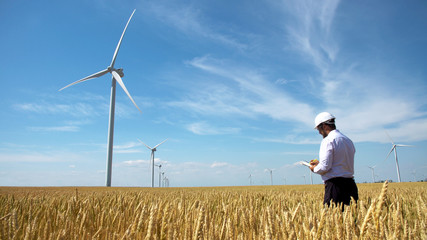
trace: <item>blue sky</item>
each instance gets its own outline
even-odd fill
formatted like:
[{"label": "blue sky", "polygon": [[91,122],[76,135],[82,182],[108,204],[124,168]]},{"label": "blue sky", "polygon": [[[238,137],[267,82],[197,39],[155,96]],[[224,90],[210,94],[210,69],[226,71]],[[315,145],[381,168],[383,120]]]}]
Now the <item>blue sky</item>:
[{"label": "blue sky", "polygon": [[[355,160],[355,177],[357,182],[372,181],[370,166],[375,165],[376,179],[397,179],[394,156],[384,160],[392,145],[386,133],[397,143],[415,146],[397,149],[402,181],[427,178],[427,17],[427,3],[423,1],[264,1],[0,1],[0,63],[2,90],[0,101],[0,186],[105,186],[107,136],[111,75],[83,82],[59,92],[67,84],[104,69],[109,65],[120,36],[132,11],[136,9],[125,36],[114,67],[124,67],[123,81],[143,113],[137,110],[121,88],[117,88],[112,186],[151,186],[150,151],[136,139],[153,146],[168,138],[156,151],[156,163],[161,164],[171,186],[222,186],[249,185],[249,174],[256,185],[271,184],[268,169],[273,169],[273,184],[302,184],[310,182],[310,171],[294,162],[316,158],[322,137],[313,128],[314,118],[318,112],[329,111],[336,116],[338,129],[353,140],[357,150]],[[319,175],[313,175],[313,183],[322,183]]]}]

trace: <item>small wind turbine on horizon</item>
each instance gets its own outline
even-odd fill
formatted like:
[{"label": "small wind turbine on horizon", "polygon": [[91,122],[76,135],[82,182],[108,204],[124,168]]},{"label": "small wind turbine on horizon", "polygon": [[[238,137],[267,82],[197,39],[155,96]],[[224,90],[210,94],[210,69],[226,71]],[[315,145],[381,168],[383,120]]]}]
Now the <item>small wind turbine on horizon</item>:
[{"label": "small wind turbine on horizon", "polygon": [[159,187],[163,187],[166,185],[164,184],[165,182],[166,177],[164,176],[165,172],[161,172],[162,178],[162,184],[163,182],[162,186]]},{"label": "small wind turbine on horizon", "polygon": [[273,185],[273,181],[272,174],[274,169],[267,169],[265,170],[269,171],[270,175],[271,185]]},{"label": "small wind turbine on horizon", "polygon": [[248,178],[249,178],[250,185],[252,186],[252,175],[250,173]]},{"label": "small wind turbine on horizon", "polygon": [[116,48],[111,62],[109,66],[105,69],[74,82],[60,89],[59,91],[81,82],[83,82],[95,78],[100,77],[108,73],[112,73],[112,81],[110,101],[110,109],[108,139],[107,157],[106,185],[108,187],[112,186],[111,185],[112,165],[113,145],[114,126],[115,104],[116,86],[116,82],[120,83],[119,84],[133,103],[137,109],[141,112],[140,108],[137,105],[131,96],[123,83],[122,78],[124,75],[122,68],[116,69],[114,66],[122,41],[129,23],[136,10],[136,8],[132,13],[124,29],[120,39]]},{"label": "small wind turbine on horizon", "polygon": [[162,175],[161,169],[162,165],[160,164],[158,165],[154,165],[158,167],[159,167],[159,187],[161,187],[161,173]]},{"label": "small wind turbine on horizon", "polygon": [[151,150],[151,158],[152,174],[152,187],[154,187],[154,152],[157,151],[157,147],[158,147],[166,141],[169,139],[166,139],[152,148],[147,145],[139,139],[138,140],[149,149]]},{"label": "small wind turbine on horizon", "polygon": [[372,175],[373,183],[375,183],[375,175],[374,170],[376,166],[368,166],[368,168],[370,168],[372,172]]},{"label": "small wind turbine on horizon", "polygon": [[414,147],[411,145],[395,144],[389,134],[386,132],[387,135],[391,141],[392,145],[392,147],[385,160],[388,159],[389,155],[394,151],[396,166],[398,178],[398,182],[401,182],[400,172],[398,163],[397,152],[397,147]]},{"label": "small wind turbine on horizon", "polygon": [[311,185],[313,185],[313,181],[312,172],[313,171],[309,170],[310,171],[310,175]]}]

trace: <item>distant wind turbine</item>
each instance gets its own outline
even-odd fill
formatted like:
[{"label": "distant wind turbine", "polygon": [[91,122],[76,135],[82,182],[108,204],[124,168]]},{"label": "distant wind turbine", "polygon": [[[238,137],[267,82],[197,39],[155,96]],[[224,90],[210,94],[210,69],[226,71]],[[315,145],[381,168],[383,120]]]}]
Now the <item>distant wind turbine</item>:
[{"label": "distant wind turbine", "polygon": [[112,73],[112,81],[110,101],[110,112],[109,123],[108,140],[107,157],[107,161],[106,182],[106,186],[109,187],[111,186],[112,164],[113,146],[114,124],[115,102],[116,86],[116,82],[120,83],[119,84],[133,103],[137,109],[141,112],[141,111],[129,93],[124,84],[121,77],[125,76],[122,68],[116,69],[114,66],[119,49],[129,23],[136,9],[132,13],[126,25],[116,48],[113,56],[111,64],[105,69],[79,80],[72,83],[64,87],[59,90],[60,91],[68,87],[76,84],[82,82],[95,78],[100,77],[108,73]]},{"label": "distant wind turbine", "polygon": [[160,164],[158,165],[154,165],[158,167],[159,167],[159,187],[161,187],[161,173],[162,175],[161,169],[162,165]]},{"label": "distant wind turbine", "polygon": [[249,178],[249,182],[251,186],[252,184],[252,175],[250,174],[248,178]]},{"label": "distant wind turbine", "polygon": [[310,169],[310,175],[311,185],[313,185],[313,181],[312,172]]},{"label": "distant wind turbine", "polygon": [[162,187],[166,186],[165,185],[164,183],[166,178],[164,176],[165,172],[161,172],[162,178],[162,183],[163,181]]},{"label": "distant wind turbine", "polygon": [[154,153],[157,149],[157,147],[158,147],[167,140],[169,139],[166,139],[152,148],[145,144],[145,143],[138,139],[141,143],[145,145],[147,148],[151,150],[151,158],[152,174],[152,187],[154,187]]},{"label": "distant wind turbine", "polygon": [[392,147],[386,158],[387,159],[391,153],[392,152],[394,151],[396,166],[398,178],[398,182],[401,182],[400,172],[398,163],[397,152],[397,147],[414,147],[411,145],[409,145],[395,144],[390,136],[387,132],[386,133],[390,139],[392,144]]},{"label": "distant wind turbine", "polygon": [[273,184],[273,180],[272,175],[273,169],[267,169],[265,170],[269,171],[270,175],[270,180],[272,186]]},{"label": "distant wind turbine", "polygon": [[416,172],[417,171],[413,170],[412,173],[414,177],[414,182],[416,182]]},{"label": "distant wind turbine", "polygon": [[370,168],[372,172],[372,175],[373,183],[375,183],[375,175],[374,170],[376,166],[368,166],[368,168]]}]

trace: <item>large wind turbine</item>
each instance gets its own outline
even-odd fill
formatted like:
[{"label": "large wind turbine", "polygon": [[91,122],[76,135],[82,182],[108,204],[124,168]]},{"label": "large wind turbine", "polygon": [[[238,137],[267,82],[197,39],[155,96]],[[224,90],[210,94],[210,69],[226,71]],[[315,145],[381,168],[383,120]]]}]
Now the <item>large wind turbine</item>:
[{"label": "large wind turbine", "polygon": [[412,147],[412,145],[405,145],[399,144],[395,144],[391,138],[388,134],[387,132],[386,132],[391,141],[392,145],[392,147],[386,158],[387,159],[391,153],[392,152],[394,151],[396,166],[398,178],[398,182],[401,182],[401,180],[399,168],[397,154],[397,147]]},{"label": "large wind turbine", "polygon": [[114,66],[119,49],[129,23],[136,9],[132,13],[126,25],[116,48],[110,65],[105,69],[79,80],[72,83],[64,87],[59,90],[60,91],[68,87],[76,84],[82,82],[95,78],[100,77],[108,73],[112,73],[112,81],[110,101],[110,109],[108,139],[107,158],[107,162],[106,166],[107,170],[106,175],[106,186],[109,187],[111,186],[112,164],[113,146],[114,124],[115,103],[116,87],[116,82],[120,83],[119,84],[133,103],[137,109],[141,112],[141,111],[131,96],[123,83],[122,78],[124,75],[122,68],[116,69]]},{"label": "large wind turbine", "polygon": [[145,144],[145,143],[138,139],[141,143],[145,145],[147,148],[151,150],[151,158],[152,174],[152,187],[154,187],[154,153],[157,149],[157,147],[158,147],[167,140],[168,139],[166,139],[152,148]]}]

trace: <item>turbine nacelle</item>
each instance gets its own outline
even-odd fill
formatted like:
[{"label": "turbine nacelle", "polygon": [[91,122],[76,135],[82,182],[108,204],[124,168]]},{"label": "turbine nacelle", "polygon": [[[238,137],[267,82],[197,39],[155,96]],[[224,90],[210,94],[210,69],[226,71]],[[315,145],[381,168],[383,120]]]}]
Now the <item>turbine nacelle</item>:
[{"label": "turbine nacelle", "polygon": [[113,69],[120,75],[118,76],[122,77],[124,76],[123,69],[123,68],[118,68],[120,69]]},{"label": "turbine nacelle", "polygon": [[119,73],[117,74],[121,77],[125,77],[124,76],[123,68],[121,68],[117,69],[110,66],[108,67],[107,67],[106,71],[110,73],[114,72],[113,71],[117,73]]}]

